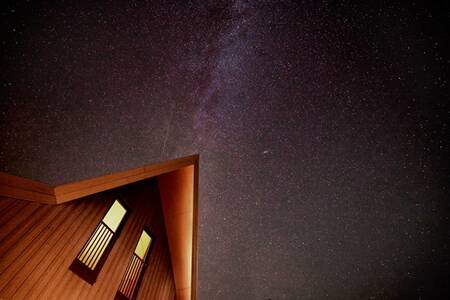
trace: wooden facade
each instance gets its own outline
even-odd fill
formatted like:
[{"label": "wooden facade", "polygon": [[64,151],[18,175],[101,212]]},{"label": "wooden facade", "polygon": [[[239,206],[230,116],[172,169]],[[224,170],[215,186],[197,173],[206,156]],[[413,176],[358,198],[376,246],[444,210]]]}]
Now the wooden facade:
[{"label": "wooden facade", "polygon": [[[142,278],[136,299],[196,299],[196,252],[198,161],[198,155],[183,161],[177,160],[148,167],[146,172],[132,170],[58,187],[53,187],[3,173],[0,179],[0,299],[113,299],[132,255],[140,234],[145,226],[150,229],[155,238],[148,261],[148,265]],[[93,286],[71,271],[69,267],[105,213],[117,197],[125,201],[131,210],[122,230],[98,276]]]}]

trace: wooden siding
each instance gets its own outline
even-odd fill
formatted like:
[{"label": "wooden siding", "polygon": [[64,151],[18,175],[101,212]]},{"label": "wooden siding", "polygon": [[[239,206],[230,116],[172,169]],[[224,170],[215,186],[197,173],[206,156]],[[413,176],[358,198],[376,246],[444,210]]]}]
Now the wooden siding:
[{"label": "wooden siding", "polygon": [[[151,179],[132,184],[126,186],[85,197],[78,200],[57,205],[50,205],[13,199],[0,196],[0,299],[113,299],[144,225],[148,226],[156,238],[140,288],[137,299],[175,299],[175,287],[166,234],[157,184],[155,180]],[[68,269],[70,265],[102,217],[117,196],[128,203],[132,210],[127,222],[106,261],[94,285],[89,284]]]}]

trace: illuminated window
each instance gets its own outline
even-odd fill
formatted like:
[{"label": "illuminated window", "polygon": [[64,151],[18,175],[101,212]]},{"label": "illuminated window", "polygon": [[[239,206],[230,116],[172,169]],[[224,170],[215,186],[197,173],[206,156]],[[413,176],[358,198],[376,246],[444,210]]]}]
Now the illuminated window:
[{"label": "illuminated window", "polygon": [[115,297],[115,300],[127,299],[131,300],[136,298],[138,290],[139,285],[147,265],[146,261],[149,255],[150,249],[154,242],[149,230],[145,228],[144,229],[141,234],[130,261],[128,265],[124,276],[120,284],[119,289]]},{"label": "illuminated window", "polygon": [[95,283],[97,276],[101,269],[107,257],[119,235],[120,231],[124,224],[129,211],[126,205],[122,202],[116,199],[83,247],[70,267],[71,270],[91,284]]}]

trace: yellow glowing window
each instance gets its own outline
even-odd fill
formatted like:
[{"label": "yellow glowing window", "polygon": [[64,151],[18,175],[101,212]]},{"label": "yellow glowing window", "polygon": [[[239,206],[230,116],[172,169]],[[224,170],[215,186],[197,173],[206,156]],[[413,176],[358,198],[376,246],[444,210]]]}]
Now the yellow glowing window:
[{"label": "yellow glowing window", "polygon": [[116,199],[106,213],[91,235],[70,267],[70,269],[90,283],[93,284],[116,240],[125,221],[125,219],[129,210],[124,203],[117,199]]},{"label": "yellow glowing window", "polygon": [[152,240],[149,234],[144,230],[143,230],[135,250],[134,253],[142,260],[144,260],[151,243]]},{"label": "yellow glowing window", "polygon": [[114,232],[115,232],[123,219],[125,215],[127,210],[126,209],[118,200],[116,200],[106,214],[102,221],[106,225]]},{"label": "yellow glowing window", "polygon": [[146,228],[144,228],[137,243],[136,247],[121,282],[119,286],[118,292],[116,293],[115,300],[135,299],[137,295],[139,287],[140,282],[145,271],[147,265],[146,261],[151,247],[154,242],[149,230]]}]

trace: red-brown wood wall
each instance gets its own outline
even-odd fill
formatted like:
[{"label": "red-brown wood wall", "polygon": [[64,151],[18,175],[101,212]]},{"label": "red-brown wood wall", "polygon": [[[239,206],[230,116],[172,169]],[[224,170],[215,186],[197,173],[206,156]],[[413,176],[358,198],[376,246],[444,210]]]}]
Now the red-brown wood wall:
[{"label": "red-brown wood wall", "polygon": [[[148,226],[156,238],[140,288],[137,299],[175,299],[175,288],[160,200],[156,180],[152,179],[86,197],[67,203],[56,205],[50,205],[0,197],[0,299],[113,299],[144,225]],[[96,283],[91,285],[69,270],[70,265],[116,197],[120,197],[130,206],[132,210],[121,233],[98,276]]]}]

